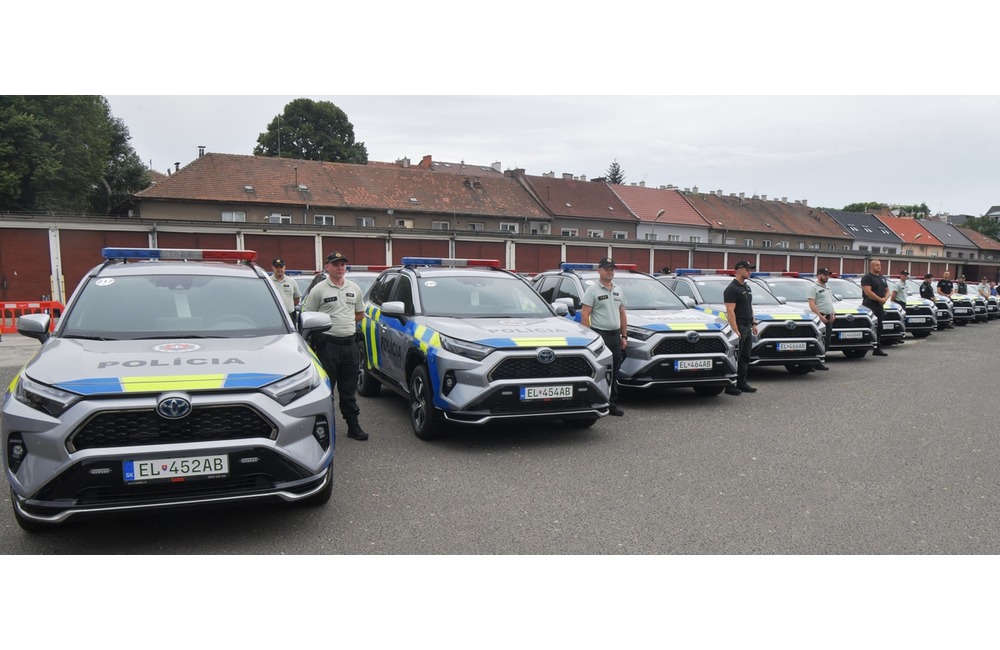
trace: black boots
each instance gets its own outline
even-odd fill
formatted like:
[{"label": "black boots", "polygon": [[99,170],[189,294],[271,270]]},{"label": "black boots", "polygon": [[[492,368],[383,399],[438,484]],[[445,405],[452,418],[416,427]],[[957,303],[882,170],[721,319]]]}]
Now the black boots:
[{"label": "black boots", "polygon": [[357,415],[345,416],[345,420],[348,426],[348,431],[347,436],[350,438],[363,441],[368,439],[368,435],[362,428],[358,421]]}]

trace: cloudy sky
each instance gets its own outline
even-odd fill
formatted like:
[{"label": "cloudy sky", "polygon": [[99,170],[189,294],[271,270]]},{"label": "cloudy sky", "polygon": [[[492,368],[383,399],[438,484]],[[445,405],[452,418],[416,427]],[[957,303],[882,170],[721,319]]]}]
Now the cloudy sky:
[{"label": "cloudy sky", "polygon": [[717,96],[273,95],[262,96],[108,95],[113,114],[128,124],[134,148],[145,162],[163,173],[177,161],[184,165],[196,157],[200,144],[211,152],[250,154],[260,133],[291,99],[302,96],[334,103],[347,113],[358,140],[365,143],[371,160],[387,161],[431,155],[434,160],[484,165],[500,162],[503,169],[522,168],[534,176],[549,172],[592,178],[605,175],[610,164],[617,160],[629,183],[753,194],[807,201],[810,205],[834,208],[861,201],[927,205],[932,211],[980,216],[1000,200],[1000,96],[865,96],[855,95]]}]

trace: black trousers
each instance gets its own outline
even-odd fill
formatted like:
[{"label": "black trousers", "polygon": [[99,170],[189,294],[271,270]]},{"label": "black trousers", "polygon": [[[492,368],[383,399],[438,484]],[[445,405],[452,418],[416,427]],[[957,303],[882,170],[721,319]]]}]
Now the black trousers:
[{"label": "black trousers", "polygon": [[880,303],[863,303],[863,305],[869,308],[873,313],[877,319],[876,328],[876,350],[880,350],[882,346],[882,325],[884,318],[884,306]]},{"label": "black trousers", "polygon": [[611,350],[613,357],[611,391],[609,402],[613,406],[618,404],[619,396],[618,373],[623,361],[624,354],[621,347],[621,335],[620,331],[610,331],[594,329],[602,338],[606,346]]},{"label": "black trousers", "polygon": [[737,331],[740,335],[737,362],[737,386],[748,384],[747,377],[752,352],[753,340],[753,324],[751,320],[744,322],[737,322]]},{"label": "black trousers", "polygon": [[359,377],[359,346],[352,336],[348,342],[335,343],[323,341],[323,335],[319,335],[314,345],[315,350],[324,369],[328,374],[332,384],[336,385],[340,403],[340,411],[345,419],[356,418],[360,412],[357,404],[356,395]]},{"label": "black trousers", "polygon": [[[830,348],[832,343],[833,327],[833,322],[826,323],[825,340],[825,353],[824,357],[830,353]],[[824,318],[829,318],[834,314],[823,314]]]}]

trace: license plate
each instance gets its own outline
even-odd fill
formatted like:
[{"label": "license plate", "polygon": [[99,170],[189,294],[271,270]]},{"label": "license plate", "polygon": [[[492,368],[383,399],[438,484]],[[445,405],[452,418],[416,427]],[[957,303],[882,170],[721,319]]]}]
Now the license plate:
[{"label": "license plate", "polygon": [[926,322],[926,318],[924,317],[912,317],[907,320],[912,323],[922,323]]},{"label": "license plate", "polygon": [[777,343],[777,351],[805,351],[807,348],[807,342],[786,342],[784,343]]},{"label": "license plate", "polygon": [[562,385],[560,386],[530,386],[521,388],[521,401],[534,400],[559,399],[573,398],[572,385]]},{"label": "license plate", "polygon": [[968,308],[955,308],[954,311],[955,314],[966,314],[970,311],[972,311]]},{"label": "license plate", "polygon": [[123,461],[124,479],[126,483],[158,481],[182,481],[188,478],[217,478],[226,476],[228,472],[228,455],[212,455],[205,456],[134,461]]},{"label": "license plate", "polygon": [[707,359],[703,360],[675,360],[674,369],[678,371],[687,370],[693,370],[712,369],[713,363],[711,359]]},{"label": "license plate", "polygon": [[885,330],[891,330],[895,328],[895,323],[891,322],[884,322],[886,323],[882,323],[882,329]]},{"label": "license plate", "polygon": [[863,332],[839,332],[839,339],[859,339],[863,338]]}]

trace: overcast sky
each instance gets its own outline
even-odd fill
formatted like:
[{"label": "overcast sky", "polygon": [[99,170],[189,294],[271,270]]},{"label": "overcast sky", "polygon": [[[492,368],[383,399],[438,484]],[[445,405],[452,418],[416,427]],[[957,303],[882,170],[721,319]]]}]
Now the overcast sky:
[{"label": "overcast sky", "polygon": [[[683,188],[805,200],[811,205],[834,208],[861,201],[927,205],[932,211],[979,216],[1000,202],[1000,97],[974,96],[347,96],[302,95],[339,105],[353,124],[356,139],[366,144],[370,160],[391,161],[407,156],[416,163],[426,154],[439,161],[484,165],[500,162],[503,169],[522,168],[534,176],[550,172],[593,178],[605,175],[610,164],[617,159],[629,184],[644,181],[648,187],[673,184]],[[114,115],[126,121],[136,152],[154,169],[164,172],[176,162],[186,165],[196,157],[200,144],[209,152],[251,154],[258,136],[294,96],[107,96]]]}]

